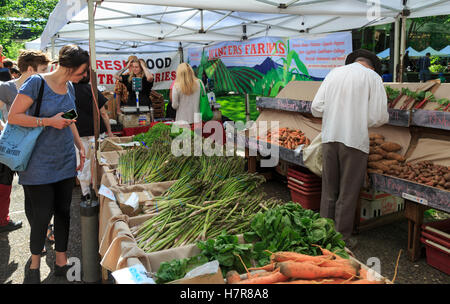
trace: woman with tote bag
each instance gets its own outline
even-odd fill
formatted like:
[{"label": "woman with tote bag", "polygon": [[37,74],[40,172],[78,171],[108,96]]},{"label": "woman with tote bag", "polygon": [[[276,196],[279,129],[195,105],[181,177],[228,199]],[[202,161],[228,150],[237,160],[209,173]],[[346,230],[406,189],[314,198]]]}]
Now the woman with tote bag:
[{"label": "woman with tote bag", "polygon": [[[70,206],[75,179],[78,170],[84,166],[85,152],[73,120],[61,117],[66,113],[76,109],[75,100],[75,94],[72,82],[77,82],[87,75],[89,60],[89,54],[76,45],[66,45],[59,51],[58,68],[52,72],[46,74],[30,76],[20,89],[9,112],[8,123],[30,128],[45,127],[36,142],[26,169],[19,172],[19,184],[22,184],[29,198],[25,207],[26,215],[31,227],[30,239],[31,263],[25,274],[25,283],[40,283],[40,260],[46,237],[47,225],[54,214],[54,227],[56,259],[53,272],[57,276],[65,276],[69,268],[66,251],[67,252],[70,222]],[[43,82],[44,85],[39,117],[32,116],[36,106],[35,101]],[[80,163],[77,168],[76,154],[74,144],[79,148]]]}]

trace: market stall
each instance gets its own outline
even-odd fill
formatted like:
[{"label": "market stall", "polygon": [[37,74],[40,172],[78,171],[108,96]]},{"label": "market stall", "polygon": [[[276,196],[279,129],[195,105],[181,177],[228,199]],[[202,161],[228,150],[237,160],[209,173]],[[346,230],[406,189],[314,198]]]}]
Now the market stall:
[{"label": "market stall", "polygon": [[[398,144],[397,150],[402,161],[396,161],[405,172],[409,172],[404,163],[415,163],[417,171],[413,177],[388,168],[378,171],[369,165],[369,188],[373,191],[380,191],[405,200],[405,211],[397,209],[399,217],[405,215],[409,221],[409,236],[408,253],[411,260],[418,260],[420,251],[420,228],[423,222],[423,211],[429,207],[449,213],[450,196],[448,180],[448,167],[450,163],[448,152],[449,147],[448,127],[449,115],[446,107],[450,90],[450,85],[431,82],[425,84],[399,83],[385,84],[386,87],[402,89],[405,94],[389,100],[391,106],[394,99],[398,98],[399,109],[389,108],[390,119],[388,124],[379,128],[373,128],[368,131],[372,134],[381,134],[382,142],[393,142]],[[311,111],[311,103],[320,83],[292,82],[275,98],[257,98],[257,107],[262,111],[257,121],[280,121],[279,128],[287,127],[303,132],[306,137],[311,140],[320,132],[321,126],[320,119],[312,118]],[[267,150],[266,141],[244,133],[236,133],[237,142],[245,145],[249,161],[248,169],[256,172],[258,152]],[[288,149],[279,146],[280,154],[280,160],[291,166],[305,166],[302,159],[302,147],[298,144]],[[372,221],[360,224],[356,229],[363,228],[367,224],[372,225]],[[422,110],[423,102],[426,97],[431,99]],[[418,173],[431,172],[422,179]],[[359,225],[360,218],[359,209],[355,219]],[[373,137],[373,143],[371,147],[375,149],[378,145]],[[391,216],[392,220],[399,218]],[[284,170],[285,176],[288,171]]]},{"label": "market stall", "polygon": [[[311,283],[356,282],[369,279],[374,283],[389,283],[391,282],[372,271],[355,259],[348,256],[339,233],[335,232],[331,220],[320,218],[318,214],[295,203],[285,203],[267,196],[259,190],[265,178],[258,174],[246,173],[244,167],[245,159],[237,156],[181,156],[177,158],[167,153],[158,153],[163,143],[159,134],[145,137],[147,148],[131,147],[135,137],[106,139],[111,143],[102,143],[98,152],[101,168],[99,244],[105,280],[108,271],[113,272],[140,264],[160,283],[182,279],[185,273],[208,262],[218,261],[221,272],[215,275],[215,283],[223,283],[229,271],[235,270],[242,275],[242,283],[246,283],[246,269],[263,267],[271,261],[271,255],[264,251],[293,251],[300,246],[305,247],[301,252],[312,259],[320,259],[321,252],[318,246],[329,249],[339,255],[329,259],[342,259],[342,263],[353,261],[356,268],[353,275],[334,276],[326,272],[321,277],[309,278]],[[233,246],[240,257],[218,255],[224,245]],[[281,217],[289,214],[293,218],[272,227],[269,223],[273,217]],[[199,278],[178,283],[206,283]],[[303,218],[304,224],[294,224],[294,218]],[[160,123],[152,128],[169,130]],[[292,281],[286,273],[280,281]],[[189,259],[191,266],[179,269]]]}]

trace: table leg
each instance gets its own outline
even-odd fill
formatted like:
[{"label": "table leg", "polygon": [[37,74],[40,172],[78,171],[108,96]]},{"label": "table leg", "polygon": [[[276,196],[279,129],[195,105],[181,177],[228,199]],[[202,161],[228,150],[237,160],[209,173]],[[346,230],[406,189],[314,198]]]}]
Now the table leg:
[{"label": "table leg", "polygon": [[421,227],[423,223],[424,216],[424,212],[428,207],[405,199],[405,216],[408,220],[408,248],[407,250],[409,258],[413,262],[418,260],[420,257],[421,246],[420,239],[421,231]]}]

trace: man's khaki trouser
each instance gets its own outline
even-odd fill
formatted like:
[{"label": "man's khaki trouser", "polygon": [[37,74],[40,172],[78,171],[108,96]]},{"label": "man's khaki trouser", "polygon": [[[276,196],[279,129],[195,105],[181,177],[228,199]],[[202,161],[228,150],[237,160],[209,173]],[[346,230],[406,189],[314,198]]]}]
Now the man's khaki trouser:
[{"label": "man's khaki trouser", "polygon": [[326,218],[330,218],[334,220],[336,230],[342,234],[345,239],[351,236],[353,229],[356,209],[359,198],[361,188],[364,183],[367,166],[368,154],[356,149],[348,147],[341,143],[336,142],[324,143],[322,149],[323,156],[322,183],[322,191],[320,211],[320,215]]}]

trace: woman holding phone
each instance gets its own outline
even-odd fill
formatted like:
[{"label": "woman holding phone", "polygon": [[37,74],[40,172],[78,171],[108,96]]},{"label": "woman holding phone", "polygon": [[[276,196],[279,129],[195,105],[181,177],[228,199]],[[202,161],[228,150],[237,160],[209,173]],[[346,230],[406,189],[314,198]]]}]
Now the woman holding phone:
[{"label": "woman holding phone", "polygon": [[[22,184],[29,198],[26,203],[25,209],[26,215],[31,227],[30,239],[31,263],[25,274],[25,283],[40,283],[40,254],[44,248],[47,226],[52,216],[54,216],[54,230],[56,259],[53,272],[57,276],[65,276],[69,267],[66,253],[68,244],[70,221],[70,207],[75,179],[78,170],[84,166],[85,152],[73,119],[65,119],[61,115],[76,108],[74,90],[72,82],[77,82],[87,75],[89,61],[89,54],[76,45],[66,45],[59,51],[58,68],[52,72],[40,75],[33,75],[25,81],[13,103],[8,116],[8,123],[28,127],[45,127],[37,140],[26,170],[19,172],[19,184]],[[36,105],[36,101],[42,82],[44,82],[43,94],[39,117],[33,117]],[[77,168],[76,154],[74,144],[79,148],[80,163]]]}]

